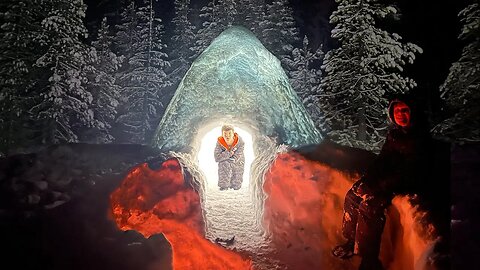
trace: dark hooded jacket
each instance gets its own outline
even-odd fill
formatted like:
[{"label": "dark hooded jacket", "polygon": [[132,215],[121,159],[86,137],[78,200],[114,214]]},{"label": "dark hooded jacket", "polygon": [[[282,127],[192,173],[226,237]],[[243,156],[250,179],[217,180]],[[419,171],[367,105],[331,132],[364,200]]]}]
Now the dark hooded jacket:
[{"label": "dark hooded jacket", "polygon": [[[388,111],[392,126],[387,133],[386,140],[382,148],[380,153],[373,164],[369,168],[364,177],[364,181],[370,189],[379,195],[390,197],[397,194],[414,193],[419,193],[422,186],[421,181],[426,180],[429,166],[428,157],[431,150],[431,141],[426,120],[422,112],[414,102],[404,97],[391,100]],[[410,108],[410,125],[407,127],[402,127],[395,123],[393,115],[393,108],[395,103],[402,101]]]}]

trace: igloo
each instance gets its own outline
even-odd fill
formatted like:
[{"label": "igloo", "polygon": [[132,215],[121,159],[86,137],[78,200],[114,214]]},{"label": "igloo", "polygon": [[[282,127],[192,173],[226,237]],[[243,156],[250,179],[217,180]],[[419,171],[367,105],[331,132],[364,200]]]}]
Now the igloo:
[{"label": "igloo", "polygon": [[245,28],[237,26],[233,26],[219,35],[211,44],[193,63],[179,85],[157,129],[152,142],[153,146],[165,152],[172,151],[179,152],[194,153],[198,151],[201,138],[209,131],[223,124],[228,123],[241,128],[252,134],[255,152],[261,151],[260,137],[270,137],[277,145],[284,144],[292,147],[320,143],[322,137],[295,92],[290,85],[287,77],[278,59],[265,48],[252,32]]}]

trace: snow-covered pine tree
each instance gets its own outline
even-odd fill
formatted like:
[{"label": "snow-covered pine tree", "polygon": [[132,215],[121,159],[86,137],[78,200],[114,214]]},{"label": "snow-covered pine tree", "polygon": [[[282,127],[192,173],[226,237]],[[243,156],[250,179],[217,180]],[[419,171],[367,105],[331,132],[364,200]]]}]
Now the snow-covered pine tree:
[{"label": "snow-covered pine tree", "polygon": [[266,20],[265,13],[266,5],[264,0],[218,0],[209,2],[206,6],[202,8],[199,15],[202,21],[202,27],[198,28],[195,50],[197,56],[210,45],[214,38],[215,38],[224,30],[233,25],[240,25],[249,29],[263,42],[263,29],[269,25]]},{"label": "snow-covered pine tree", "polygon": [[299,30],[293,16],[293,10],[289,5],[288,0],[274,0],[271,4],[267,4],[265,19],[261,25],[263,33],[262,36],[263,40],[262,41],[266,48],[276,56],[284,65],[284,59],[289,58],[292,50],[297,46],[296,44],[300,42]]},{"label": "snow-covered pine tree", "polygon": [[116,81],[115,75],[121,64],[123,57],[118,56],[112,52],[112,48],[113,38],[106,18],[103,18],[96,39],[92,43],[96,53],[96,61],[92,64],[94,69],[88,74],[89,81],[88,86],[89,91],[92,93],[93,97],[92,109],[94,113],[94,120],[97,122],[93,129],[89,130],[85,135],[85,140],[100,143],[105,143],[112,142],[114,138],[111,133],[111,128],[117,114],[117,107],[119,103],[119,87]]},{"label": "snow-covered pine tree", "polygon": [[124,1],[125,5],[120,12],[119,24],[115,25],[116,29],[116,32],[113,45],[115,54],[124,58],[121,67],[117,70],[116,81],[119,87],[120,102],[117,108],[117,116],[113,128],[114,132],[113,137],[115,137],[117,142],[138,142],[142,140],[140,133],[135,138],[131,137],[130,133],[123,121],[119,121],[119,118],[128,113],[127,108],[127,104],[129,100],[128,94],[133,91],[129,88],[131,84],[129,75],[135,67],[130,65],[129,59],[134,55],[133,44],[139,41],[140,39],[137,32],[137,26],[139,23],[138,15],[136,9],[135,1]]},{"label": "snow-covered pine tree", "polygon": [[189,16],[190,6],[189,8],[190,0],[174,0],[175,10],[175,16],[172,21],[174,25],[174,33],[172,39],[172,44],[169,55],[170,56],[171,70],[169,74],[170,79],[174,85],[177,85],[181,80],[190,66],[194,59],[193,58],[195,54],[196,31],[194,26],[190,21]]},{"label": "snow-covered pine tree", "polygon": [[387,127],[386,114],[387,101],[385,99],[385,95],[403,92],[416,86],[414,81],[401,75],[405,63],[413,63],[416,54],[422,52],[421,48],[414,44],[401,42],[401,37],[395,33],[389,33],[376,26],[376,20],[384,18],[388,15],[395,15],[398,11],[392,6],[381,4],[379,0],[337,0],[339,8],[330,16],[330,22],[336,26],[332,31],[332,37],[340,42],[340,47],[332,50],[326,54],[323,67],[324,73],[321,84],[322,93],[322,101],[327,109],[325,115],[331,126],[332,130],[328,133],[332,140],[342,144],[377,151],[382,145]]},{"label": "snow-covered pine tree", "polygon": [[321,70],[313,64],[319,64],[323,60],[324,54],[321,46],[315,51],[313,53],[309,46],[309,41],[306,35],[304,37],[302,47],[293,49],[291,57],[286,59],[285,61],[288,66],[292,67],[290,82],[293,88],[302,100],[308,96],[312,95],[313,88],[320,82],[321,74]]},{"label": "snow-covered pine tree", "polygon": [[[131,34],[135,33],[138,22],[135,3],[134,1],[128,1],[125,6],[121,8],[119,19],[119,23],[115,27],[116,29],[114,39],[113,50],[117,55],[121,55],[127,59],[131,57],[132,53],[131,46],[135,41],[135,37]],[[122,65],[119,72],[124,74],[123,70],[128,69],[128,61],[124,61]]]},{"label": "snow-covered pine tree", "polygon": [[0,3],[0,80],[0,152],[8,153],[12,149],[22,146],[28,146],[30,134],[28,109],[32,106],[31,101],[28,97],[35,83],[34,72],[34,64],[39,55],[35,41],[37,37],[43,30],[40,24],[43,12],[42,7],[38,0],[5,0]]},{"label": "snow-covered pine tree", "polygon": [[211,1],[205,6],[200,10],[200,14],[199,16],[202,21],[202,27],[199,28],[196,35],[196,46],[194,47],[195,53],[195,57],[201,54],[222,31],[226,29],[226,27],[220,23],[221,17],[225,15],[220,13],[221,9],[220,4],[215,1]]},{"label": "snow-covered pine tree", "polygon": [[236,24],[242,25],[251,30],[263,44],[263,27],[266,25],[265,20],[265,15],[266,5],[265,0],[239,0],[237,6],[242,7],[238,11],[239,22]]},{"label": "snow-covered pine tree", "polygon": [[324,119],[320,104],[319,94],[321,93],[319,87],[321,75],[320,64],[323,59],[324,55],[322,50],[322,46],[318,47],[313,53],[310,48],[307,36],[304,36],[302,47],[293,49],[291,59],[286,57],[285,62],[291,69],[290,75],[291,73],[290,83],[314,121],[316,126],[319,130],[324,131],[325,127]]},{"label": "snow-covered pine tree", "polygon": [[83,43],[87,35],[87,29],[83,23],[86,7],[82,0],[54,0],[41,3],[47,5],[48,14],[41,23],[44,30],[38,38],[40,48],[45,48],[44,54],[36,60],[36,64],[44,74],[44,78],[39,78],[38,97],[30,111],[42,126],[41,139],[43,143],[74,142],[78,141],[78,133],[82,128],[95,126],[92,109],[91,111],[92,95],[85,87],[89,65],[95,56],[94,50]]},{"label": "snow-covered pine tree", "polygon": [[447,137],[455,141],[480,141],[480,74],[480,3],[475,3],[468,6],[458,14],[463,25],[459,38],[466,43],[462,51],[462,55],[458,61],[452,64],[448,77],[440,88],[441,98],[445,100],[448,107],[449,117],[434,128],[434,132],[439,135]]},{"label": "snow-covered pine tree", "polygon": [[129,142],[140,143],[147,143],[158,123],[165,106],[163,90],[170,84],[164,71],[169,65],[168,56],[165,52],[166,46],[163,42],[163,27],[161,19],[156,16],[153,1],[149,0],[137,10],[132,2],[123,13],[122,23],[117,36],[117,41],[120,52],[125,58],[123,68],[119,71],[118,79],[122,101],[117,120],[119,127],[128,138],[123,139]]},{"label": "snow-covered pine tree", "polygon": [[218,17],[218,23],[223,26],[223,29],[229,28],[233,25],[239,24],[241,21],[239,17],[239,9],[244,8],[238,5],[239,1],[235,0],[218,0],[219,14],[222,15]]}]

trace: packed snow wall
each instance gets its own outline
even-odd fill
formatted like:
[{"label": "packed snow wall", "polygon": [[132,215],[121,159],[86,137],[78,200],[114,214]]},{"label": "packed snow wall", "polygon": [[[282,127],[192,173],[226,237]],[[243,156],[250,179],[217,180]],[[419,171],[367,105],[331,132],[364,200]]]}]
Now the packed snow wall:
[{"label": "packed snow wall", "polygon": [[278,59],[270,53],[250,31],[242,27],[235,26],[226,30],[214,40],[210,46],[196,59],[182,80],[159,125],[152,143],[156,147],[163,151],[190,152],[197,153],[201,137],[207,132],[214,128],[226,123],[232,124],[249,132],[253,137],[255,155],[261,150],[257,142],[258,137],[265,136],[275,139],[278,144],[284,144],[294,147],[309,144],[319,143],[322,137],[296,94],[290,85]]},{"label": "packed snow wall", "polygon": [[[128,174],[120,186],[111,195],[112,216],[119,228],[125,231],[130,230],[136,230],[148,238],[161,232],[170,244],[172,251],[172,269],[235,269],[242,270],[251,268],[251,260],[243,257],[234,251],[228,250],[210,241],[205,238],[204,221],[201,209],[201,199],[198,193],[188,184],[189,180],[185,179],[181,165],[177,159],[170,159],[162,163],[159,169],[151,170],[146,163],[139,165]],[[153,267],[149,269],[164,269],[160,267]]]},{"label": "packed snow wall", "polygon": [[[265,177],[262,188],[268,195],[265,201],[265,211],[261,218],[269,240],[261,249],[248,250],[234,243],[225,246],[206,239],[205,228],[206,223],[202,212],[201,197],[196,190],[192,175],[184,174],[182,162],[176,157],[163,162],[158,169],[153,170],[145,163],[134,167],[111,196],[112,216],[119,228],[126,231],[135,230],[147,237],[162,233],[171,245],[172,255],[172,269],[246,269],[265,270],[269,269],[288,270],[320,269],[349,270],[358,269],[360,257],[356,256],[350,260],[343,260],[333,257],[330,252],[335,245],[344,241],[341,235],[342,208],[345,195],[351,186],[363,173],[375,156],[371,152],[329,144],[325,142],[310,149],[298,149],[280,153],[273,162]],[[419,208],[421,201],[398,195],[392,202],[383,234],[380,256],[384,267],[389,270],[446,269],[441,261],[446,254],[436,250],[440,235],[436,224],[432,223],[428,212]],[[239,211],[237,218],[243,217]]]},{"label": "packed snow wall", "polygon": [[[267,194],[264,207],[263,224],[272,241],[275,259],[281,260],[286,269],[302,270],[307,269],[351,270],[358,269],[361,257],[357,256],[349,260],[342,260],[331,255],[332,248],[345,241],[341,234],[344,196],[355,181],[359,179],[362,170],[356,170],[351,167],[342,169],[339,163],[348,164],[350,159],[355,167],[362,162],[357,160],[361,157],[369,160],[369,156],[352,149],[322,144],[316,148],[325,153],[324,157],[329,156],[330,162],[323,158],[312,160],[299,152],[291,151],[283,153],[278,156],[265,176],[263,188]],[[409,196],[396,196],[388,210],[386,224],[382,236],[380,256],[383,266],[387,270],[406,270],[447,269],[439,267],[439,254],[433,253],[437,240],[436,227],[426,217],[428,213],[419,209],[418,205],[413,205]]]}]

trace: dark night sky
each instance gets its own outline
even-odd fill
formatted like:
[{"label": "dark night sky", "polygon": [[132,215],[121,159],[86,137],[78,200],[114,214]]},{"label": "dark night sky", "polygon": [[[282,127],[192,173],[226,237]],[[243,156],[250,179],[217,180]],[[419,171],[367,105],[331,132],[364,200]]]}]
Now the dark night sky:
[{"label": "dark night sky", "polygon": [[[459,58],[463,44],[456,39],[461,28],[457,15],[460,10],[468,5],[470,1],[464,0],[449,1],[445,3],[433,0],[398,0],[393,2],[397,3],[401,13],[401,20],[389,25],[390,30],[396,32],[402,36],[405,41],[412,42],[423,48],[424,53],[418,57],[414,64],[406,66],[405,70],[407,75],[417,81],[419,88],[426,91],[417,90],[421,97],[432,101],[432,111],[438,110],[438,88],[447,76],[450,65]],[[330,37],[331,26],[329,24],[329,17],[336,5],[334,0],[290,0],[302,36],[306,33],[314,47],[322,43],[327,50],[335,46],[335,44]],[[114,9],[119,5],[119,1],[105,0],[99,2],[95,0],[85,0],[88,6],[87,13],[87,24],[91,30],[99,19],[106,11]],[[173,0],[158,0],[157,6],[163,19],[166,23],[167,29],[174,12]],[[209,0],[191,0],[192,5],[201,6]]]},{"label": "dark night sky", "polygon": [[469,1],[461,0],[444,2],[431,0],[423,0],[421,1],[399,1],[399,7],[402,13],[401,21],[394,27],[400,35],[401,34],[405,41],[412,42],[420,46],[424,50],[423,54],[419,55],[413,65],[408,66],[406,70],[408,75],[417,81],[420,89],[427,89],[426,93],[435,105],[435,96],[438,96],[438,89],[447,76],[451,63],[457,60],[460,56],[463,45],[457,38],[461,28],[461,24],[458,20],[458,12],[469,4]]}]

